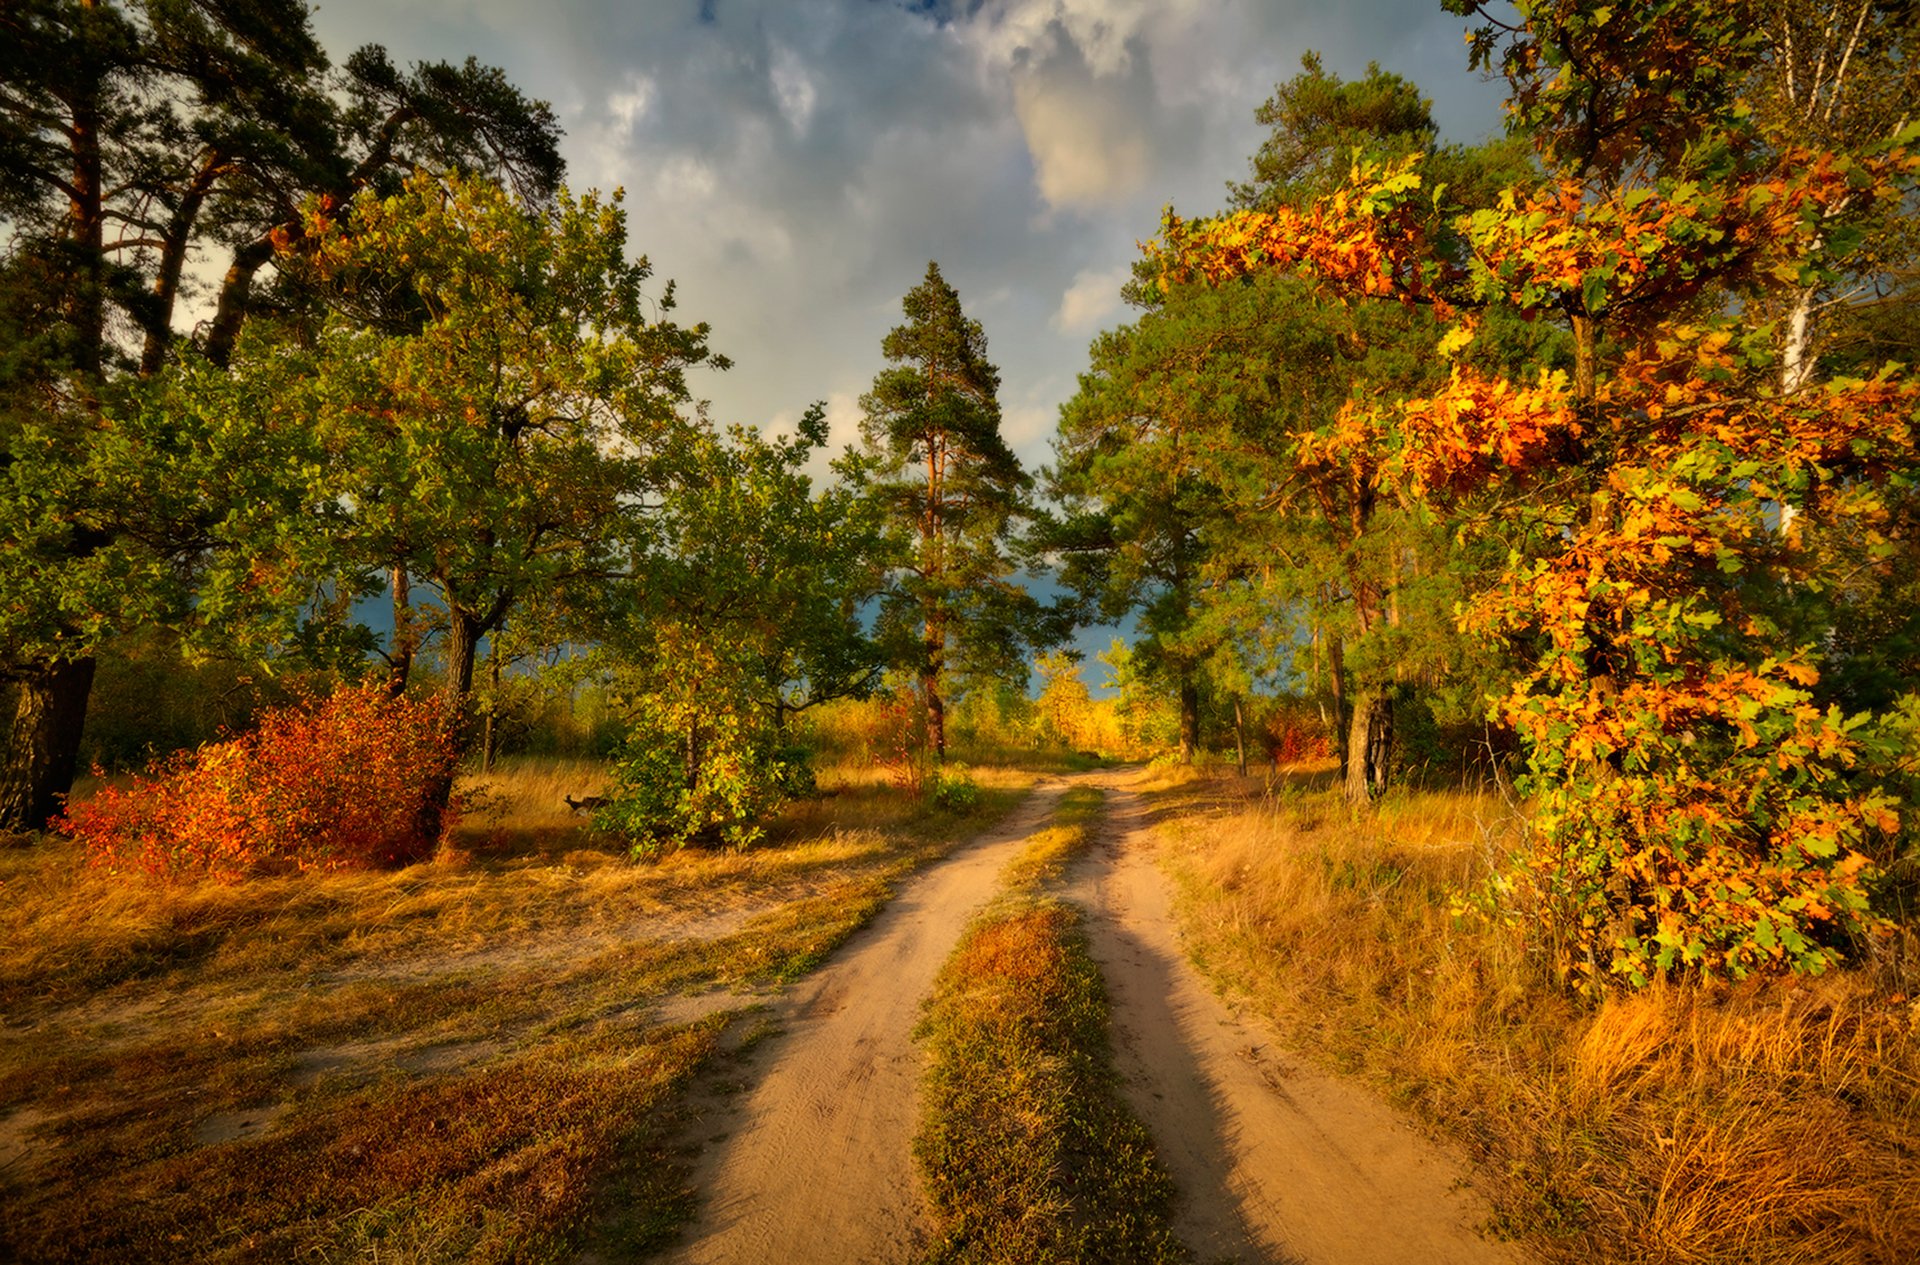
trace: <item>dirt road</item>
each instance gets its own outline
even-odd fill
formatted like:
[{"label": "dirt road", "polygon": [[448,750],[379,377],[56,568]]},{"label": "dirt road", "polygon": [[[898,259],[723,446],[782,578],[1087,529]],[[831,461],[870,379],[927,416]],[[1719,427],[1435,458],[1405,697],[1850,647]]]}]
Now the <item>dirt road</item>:
[{"label": "dirt road", "polygon": [[705,1148],[694,1178],[702,1209],[675,1259],[699,1265],[800,1265],[912,1261],[922,1254],[930,1235],[928,1214],[912,1156],[922,1062],[911,1036],[934,980],[969,919],[996,894],[998,871],[1051,813],[1065,785],[1046,781],[991,834],[910,881],[882,914],[835,959],[775,1006],[785,1031],[755,1054],[764,1072],[736,1106],[703,1122],[724,1139]]},{"label": "dirt road", "polygon": [[1469,1189],[1457,1161],[1416,1134],[1400,1115],[1362,1088],[1326,1074],[1277,1049],[1259,1023],[1225,1005],[1188,960],[1179,942],[1166,876],[1154,865],[1145,805],[1120,776],[1107,776],[1106,830],[1092,854],[1076,868],[1068,895],[1087,911],[1090,943],[1112,999],[1116,1057],[1132,1106],[1147,1126],[1182,1195],[1174,1230],[1202,1262],[1300,1262],[1304,1265],[1440,1265],[1521,1261],[1521,1255],[1474,1232],[1489,1212]]},{"label": "dirt road", "polygon": [[[1166,878],[1154,864],[1144,804],[1119,774],[1084,777],[1108,791],[1101,842],[1075,869],[1066,895],[1087,910],[1090,941],[1113,1002],[1116,1054],[1130,1097],[1182,1194],[1175,1230],[1201,1262],[1299,1262],[1303,1265],[1514,1265],[1521,1257],[1473,1231],[1486,1215],[1456,1163],[1367,1091],[1321,1073],[1276,1050],[1258,1024],[1232,1012],[1201,978],[1180,947]],[[705,1146],[694,1177],[702,1208],[674,1259],[696,1265],[803,1265],[913,1261],[924,1256],[932,1228],[912,1154],[923,1059],[911,1036],[935,977],[968,921],[996,894],[998,871],[1052,812],[1066,785],[1052,780],[984,838],[910,881],[883,914],[830,964],[773,1005],[784,1032],[754,1052],[748,1071],[753,1086],[699,1121]]]}]

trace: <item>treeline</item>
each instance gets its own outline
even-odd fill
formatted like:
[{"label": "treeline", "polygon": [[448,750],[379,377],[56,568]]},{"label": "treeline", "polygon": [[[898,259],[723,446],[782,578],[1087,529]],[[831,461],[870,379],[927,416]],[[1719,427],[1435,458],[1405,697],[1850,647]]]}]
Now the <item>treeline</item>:
[{"label": "treeline", "polygon": [[[743,842],[770,803],[811,783],[788,721],[820,703],[914,681],[933,750],[943,754],[946,681],[1024,679],[1027,657],[1066,629],[1014,579],[1032,482],[1004,443],[986,337],[934,266],[909,294],[869,396],[864,445],[841,455],[826,486],[806,472],[828,439],[818,406],[786,438],[715,425],[690,396],[688,371],[727,364],[629,248],[620,197],[567,189],[552,112],[474,61],[399,67],[372,45],[335,67],[315,41],[302,0],[209,5],[31,0],[0,13],[0,209],[8,229],[0,273],[0,668],[13,704],[0,780],[0,826],[37,831],[57,815],[69,790],[102,655],[121,703],[148,710],[158,751],[207,723],[160,705],[182,664],[264,704],[374,674],[395,699],[424,690],[438,699],[437,722],[455,753],[495,745],[503,695],[537,662],[560,691],[587,682],[613,715],[613,794],[603,822],[652,843],[706,834]],[[451,793],[451,766],[436,758],[422,767],[418,838],[431,839]],[[194,329],[189,261],[227,262]],[[260,671],[304,683],[295,691],[251,688]],[[390,631],[359,616],[369,600],[391,605]],[[310,732],[337,732],[318,709]]]},{"label": "treeline", "polygon": [[1231,702],[1264,674],[1291,669],[1338,711],[1347,798],[1362,805],[1393,776],[1396,721],[1450,729],[1496,758],[1512,749],[1530,811],[1529,847],[1490,898],[1574,984],[1823,967],[1883,944],[1914,880],[1915,739],[1920,736],[1920,496],[1916,495],[1915,177],[1920,165],[1911,7],[1807,2],[1596,6],[1569,0],[1505,9],[1451,0],[1472,21],[1471,65],[1508,81],[1507,136],[1477,147],[1443,144],[1417,87],[1376,68],[1348,83],[1311,58],[1259,111],[1272,131],[1222,213],[1193,221],[1169,213],[1129,289],[1141,315],[1095,341],[1092,366],[1063,415],[1056,483],[1069,574],[1110,608],[1141,607],[1146,654],[1180,696],[1190,746],[1204,695]]}]

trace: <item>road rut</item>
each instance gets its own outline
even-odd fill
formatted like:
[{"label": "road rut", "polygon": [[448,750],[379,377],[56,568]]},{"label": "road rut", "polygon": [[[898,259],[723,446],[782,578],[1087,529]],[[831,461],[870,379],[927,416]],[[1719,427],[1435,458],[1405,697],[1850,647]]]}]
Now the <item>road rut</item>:
[{"label": "road rut", "polygon": [[1278,1049],[1263,1025],[1224,1003],[1192,964],[1181,946],[1167,878],[1154,863],[1151,830],[1142,797],[1110,776],[1104,831],[1091,854],[1076,867],[1067,896],[1085,909],[1091,953],[1101,968],[1111,998],[1116,1059],[1131,1105],[1146,1125],[1181,1194],[1174,1231],[1202,1262],[1297,1262],[1308,1265],[1517,1265],[1523,1258],[1508,1245],[1490,1241],[1474,1230],[1490,1212],[1466,1184],[1462,1166],[1366,1089],[1331,1076]]}]

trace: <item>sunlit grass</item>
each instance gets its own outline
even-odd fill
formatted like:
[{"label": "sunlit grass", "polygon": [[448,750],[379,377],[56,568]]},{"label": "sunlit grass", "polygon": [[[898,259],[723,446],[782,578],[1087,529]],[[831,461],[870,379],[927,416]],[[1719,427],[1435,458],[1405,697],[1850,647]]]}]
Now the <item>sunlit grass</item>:
[{"label": "sunlit grass", "polygon": [[1003,895],[968,930],[938,978],[921,1030],[929,1055],[923,1115],[915,1146],[940,1225],[932,1260],[961,1262],[1152,1262],[1184,1259],[1168,1225],[1173,1189],[1143,1128],[1126,1106],[1111,1061],[1108,1003],[1098,969],[1088,955],[1079,910],[1046,893],[1061,882],[1071,861],[1089,845],[1102,796],[1096,789],[1075,788],[1003,871]]}]

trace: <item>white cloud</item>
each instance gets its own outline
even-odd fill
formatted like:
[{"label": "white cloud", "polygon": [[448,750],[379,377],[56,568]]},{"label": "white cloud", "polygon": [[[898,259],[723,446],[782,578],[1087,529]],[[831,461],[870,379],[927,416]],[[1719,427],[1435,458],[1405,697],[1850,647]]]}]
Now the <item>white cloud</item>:
[{"label": "white cloud", "polygon": [[797,135],[803,135],[807,132],[817,101],[817,93],[812,79],[798,55],[786,48],[778,48],[774,51],[769,73],[774,95],[782,114]]},{"label": "white cloud", "polygon": [[1123,265],[1102,270],[1082,269],[1065,292],[1052,321],[1053,327],[1066,333],[1084,333],[1099,327],[1122,306],[1121,288],[1131,277],[1130,265]]},{"label": "white cloud", "polygon": [[1037,75],[1014,81],[1014,107],[1034,165],[1036,184],[1049,207],[1094,207],[1124,199],[1142,187],[1152,166],[1149,142],[1130,119],[1129,98],[1096,80]]},{"label": "white cloud", "polygon": [[653,79],[643,74],[631,74],[624,88],[609,95],[606,102],[606,112],[614,125],[611,130],[618,139],[625,140],[632,136],[635,125],[647,115],[654,96],[655,86]]},{"label": "white cloud", "polygon": [[1003,408],[1001,433],[1009,446],[1018,451],[1044,450],[1046,439],[1054,432],[1057,416],[1057,408],[1042,406],[1023,405]]}]

